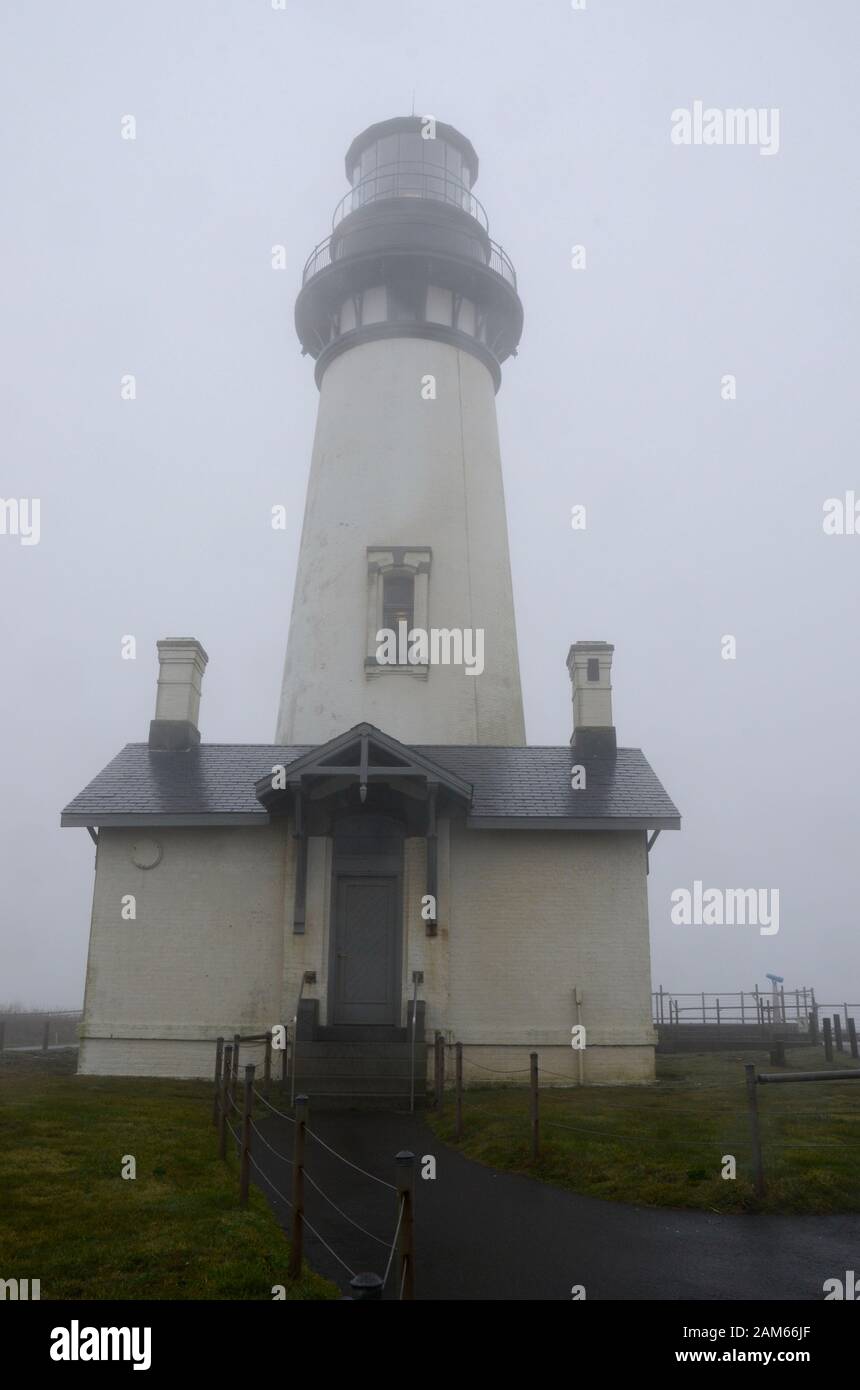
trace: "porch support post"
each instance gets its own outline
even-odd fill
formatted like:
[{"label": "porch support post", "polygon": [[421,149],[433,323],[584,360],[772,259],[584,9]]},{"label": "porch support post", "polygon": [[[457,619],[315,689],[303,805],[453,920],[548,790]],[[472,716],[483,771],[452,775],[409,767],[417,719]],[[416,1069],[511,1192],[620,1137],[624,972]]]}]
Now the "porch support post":
[{"label": "porch support post", "polygon": [[428,789],[426,847],[426,894],[432,897],[434,905],[433,918],[426,921],[426,934],[431,937],[437,934],[438,910],[438,846],[436,812],[438,785],[430,782]]},{"label": "porch support post", "polygon": [[293,837],[296,842],[296,870],[294,900],[293,927],[293,934],[305,934],[307,865],[307,836],[305,826],[303,795],[301,784],[296,782],[293,786],[294,826]]}]

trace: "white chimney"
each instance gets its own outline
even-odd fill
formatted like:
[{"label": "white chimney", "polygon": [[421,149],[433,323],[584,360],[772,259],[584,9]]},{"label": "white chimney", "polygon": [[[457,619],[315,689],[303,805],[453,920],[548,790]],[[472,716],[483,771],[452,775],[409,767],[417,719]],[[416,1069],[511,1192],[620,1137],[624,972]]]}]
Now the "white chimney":
[{"label": "white chimney", "polygon": [[571,743],[575,751],[586,753],[615,752],[617,745],[612,713],[611,670],[614,646],[604,641],[581,641],[571,645],[567,659],[567,665],[572,685],[573,716],[573,733]]},{"label": "white chimney", "polygon": [[179,750],[189,748],[200,743],[198,722],[202,680],[208,660],[207,654],[199,642],[192,638],[177,638],[158,641],[159,671],[155,717],[150,723],[149,744],[151,748]]}]

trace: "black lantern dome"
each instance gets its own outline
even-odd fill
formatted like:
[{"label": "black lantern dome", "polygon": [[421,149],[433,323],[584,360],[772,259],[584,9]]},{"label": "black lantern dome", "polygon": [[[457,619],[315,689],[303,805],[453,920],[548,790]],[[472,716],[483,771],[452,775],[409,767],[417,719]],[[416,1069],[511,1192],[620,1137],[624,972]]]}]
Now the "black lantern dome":
[{"label": "black lantern dome", "polygon": [[490,238],[486,213],[472,191],[479,161],[471,142],[451,125],[411,115],[373,124],[352,142],[346,156],[346,171],[351,187],[334,210],[331,235],[318,245],[307,261],[296,306],[296,325],[303,351],[316,358],[318,384],[330,360],[355,344],[382,337],[421,336],[450,342],[478,356],[488,366],[498,387],[501,361],[516,352],[524,318],[513,265],[501,247]]}]

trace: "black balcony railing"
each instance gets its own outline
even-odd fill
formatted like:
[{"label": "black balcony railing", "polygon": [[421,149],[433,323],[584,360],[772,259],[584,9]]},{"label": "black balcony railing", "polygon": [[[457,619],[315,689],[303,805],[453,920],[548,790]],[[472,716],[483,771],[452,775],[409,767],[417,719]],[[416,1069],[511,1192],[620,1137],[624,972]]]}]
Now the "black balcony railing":
[{"label": "black balcony railing", "polygon": [[401,162],[380,166],[354,186],[341,200],[334,212],[332,222],[333,230],[347,216],[376,201],[400,197],[419,198],[440,202],[457,207],[475,219],[484,231],[488,231],[488,217],[482,205],[464,184],[435,165]]},{"label": "black balcony railing", "polygon": [[[315,276],[333,264],[338,258],[332,255],[333,236],[329,236],[315,247],[305,264],[302,277],[303,288]],[[489,258],[482,262],[515,290],[517,286],[516,272],[510,258],[501,246],[490,239],[489,244]],[[341,242],[335,238],[335,246],[342,246]]]}]

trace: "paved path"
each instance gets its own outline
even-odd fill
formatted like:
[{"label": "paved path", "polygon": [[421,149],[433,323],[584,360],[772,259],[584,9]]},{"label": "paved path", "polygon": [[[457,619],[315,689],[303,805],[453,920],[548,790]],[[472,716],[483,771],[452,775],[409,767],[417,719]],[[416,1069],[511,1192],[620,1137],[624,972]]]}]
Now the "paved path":
[{"label": "paved path", "polygon": [[[405,1148],[416,1153],[416,1297],[423,1300],[570,1300],[572,1285],[584,1284],[588,1299],[822,1300],[822,1281],[860,1267],[860,1216],[723,1216],[610,1203],[559,1189],[523,1176],[501,1173],[467,1159],[438,1140],[418,1116],[354,1111],[313,1115],[310,1130],[357,1165],[394,1184],[394,1153]],[[309,1137],[305,1169],[344,1212],[390,1246],[396,1220],[396,1194],[347,1167]],[[306,1200],[306,1217],[352,1270],[385,1273],[387,1248],[349,1225],[309,1185]],[[311,1265],[348,1292],[349,1273],[308,1233],[304,1250]],[[255,1157],[266,1175],[289,1197],[292,1170],[277,1160],[255,1137]],[[261,1128],[269,1142],[286,1154],[292,1154],[292,1124],[271,1116]],[[281,1223],[289,1229],[289,1212],[257,1178]],[[420,1157],[436,1155],[436,1180],[420,1179]],[[395,1296],[393,1269],[385,1296]]]}]

